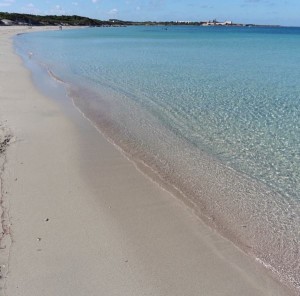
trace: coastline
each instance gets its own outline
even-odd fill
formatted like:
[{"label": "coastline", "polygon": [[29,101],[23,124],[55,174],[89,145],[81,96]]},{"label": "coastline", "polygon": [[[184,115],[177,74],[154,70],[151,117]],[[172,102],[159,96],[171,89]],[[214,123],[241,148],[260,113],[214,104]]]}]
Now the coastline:
[{"label": "coastline", "polygon": [[197,219],[194,215],[169,193],[150,181],[136,169],[134,165],[110,144],[75,109],[67,116],[61,109],[59,105],[40,94],[32,84],[29,71],[24,68],[20,59],[14,54],[10,37],[21,29],[15,27],[15,31],[1,33],[1,70],[1,103],[0,122],[6,122],[16,140],[6,152],[6,162],[2,178],[4,186],[2,190],[3,198],[9,202],[9,215],[12,243],[7,261],[9,266],[7,277],[4,278],[6,295],[52,295],[57,294],[88,295],[197,295],[200,291],[205,295],[288,295],[287,290],[270,277],[263,267],[237,249],[234,245],[220,236]]}]

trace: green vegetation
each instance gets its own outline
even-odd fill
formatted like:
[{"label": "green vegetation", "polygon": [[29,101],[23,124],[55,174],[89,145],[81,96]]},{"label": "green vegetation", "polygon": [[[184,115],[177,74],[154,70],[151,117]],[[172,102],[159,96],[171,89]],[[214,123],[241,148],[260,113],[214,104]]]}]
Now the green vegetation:
[{"label": "green vegetation", "polygon": [[230,22],[219,22],[215,20],[207,22],[175,22],[173,21],[163,22],[143,21],[145,22],[124,21],[116,19],[109,19],[108,21],[104,21],[96,19],[74,15],[59,15],[61,16],[53,15],[37,15],[14,13],[0,12],[0,25],[17,25],[40,26],[45,26],[47,25],[58,26],[121,26],[143,25],[150,26],[173,26],[180,25],[203,26],[217,26],[259,26],[252,24],[238,24]]},{"label": "green vegetation", "polygon": [[108,22],[79,16],[75,15],[71,16],[67,16],[63,15],[62,16],[50,15],[40,16],[42,15],[32,15],[28,14],[12,13],[0,12],[0,20],[4,19],[13,21],[17,25],[31,25],[35,26],[54,25],[58,25],[81,26],[99,26],[106,25]]},{"label": "green vegetation", "polygon": [[166,26],[177,25],[199,25],[202,23],[194,22],[193,23],[187,22],[188,23],[180,22],[181,23],[173,22],[153,22],[149,21],[145,22],[140,22],[124,21],[116,19],[111,19],[107,21],[103,21],[75,15],[70,16],[64,15],[59,16],[55,15],[44,15],[46,16],[26,14],[14,13],[0,12],[0,25],[5,25],[1,20],[8,20],[12,21],[16,25],[24,25],[41,26],[50,25],[85,26],[118,26],[141,25],[162,25]]}]

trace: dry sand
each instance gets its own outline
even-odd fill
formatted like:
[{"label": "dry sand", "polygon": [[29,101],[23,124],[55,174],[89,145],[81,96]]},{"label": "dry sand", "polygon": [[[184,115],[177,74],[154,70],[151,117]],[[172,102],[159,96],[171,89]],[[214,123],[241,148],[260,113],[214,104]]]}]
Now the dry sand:
[{"label": "dry sand", "polygon": [[2,152],[1,161],[2,236],[0,253],[1,275],[1,295],[15,296],[80,295],[84,296],[101,295],[139,296],[144,295],[210,295],[250,296],[261,295],[288,295],[288,291],[271,278],[263,267],[197,219],[191,211],[169,193],[148,179],[92,126],[70,103],[68,108],[64,109],[56,102],[44,96],[33,86],[29,71],[23,67],[21,59],[14,54],[11,37],[15,32],[30,31],[26,28],[0,27],[0,104],[1,142],[7,134],[10,140],[6,151]]}]

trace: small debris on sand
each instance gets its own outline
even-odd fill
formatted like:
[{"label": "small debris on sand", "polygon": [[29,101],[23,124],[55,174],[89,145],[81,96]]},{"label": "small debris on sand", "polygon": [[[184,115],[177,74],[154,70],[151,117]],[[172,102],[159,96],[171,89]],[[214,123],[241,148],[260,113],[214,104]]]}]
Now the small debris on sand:
[{"label": "small debris on sand", "polygon": [[9,144],[12,138],[12,137],[5,126],[2,126],[4,125],[0,123],[0,153],[1,153],[5,152],[6,148]]}]

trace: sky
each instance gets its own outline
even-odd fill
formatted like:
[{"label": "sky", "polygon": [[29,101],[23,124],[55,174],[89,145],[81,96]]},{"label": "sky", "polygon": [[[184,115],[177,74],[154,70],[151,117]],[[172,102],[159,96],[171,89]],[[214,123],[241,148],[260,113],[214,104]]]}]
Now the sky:
[{"label": "sky", "polygon": [[102,20],[107,20],[113,18],[124,20],[141,21],[202,21],[216,19],[220,21],[230,20],[237,23],[274,24],[292,26],[300,26],[300,0],[53,0],[0,0],[0,11],[5,12],[14,12],[47,15],[50,14],[62,15],[60,14],[70,15],[74,14]]}]

